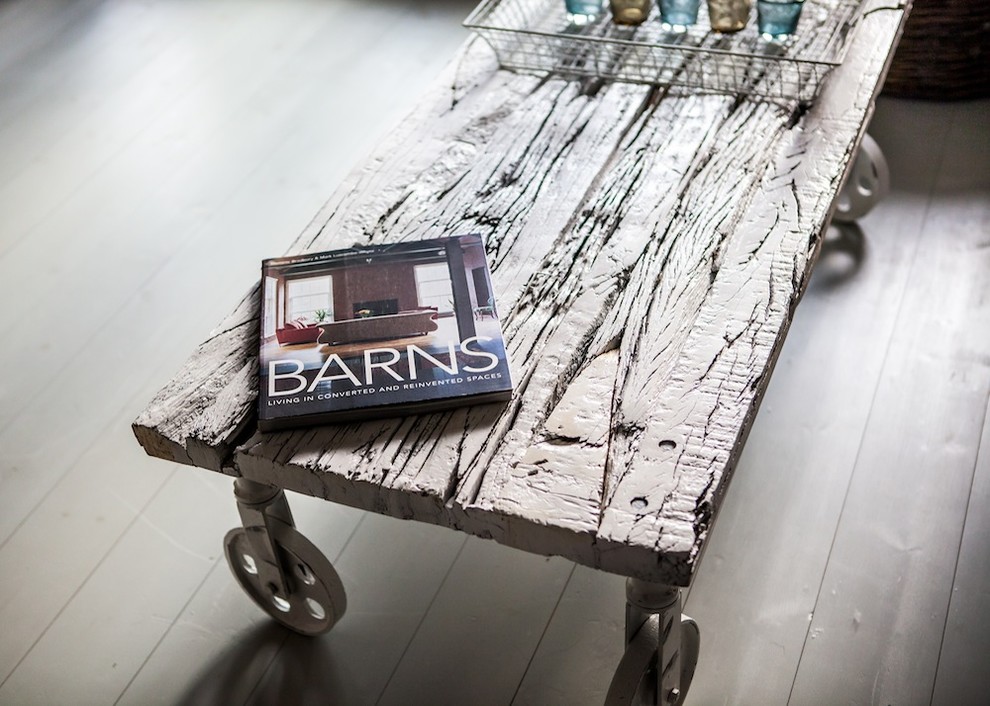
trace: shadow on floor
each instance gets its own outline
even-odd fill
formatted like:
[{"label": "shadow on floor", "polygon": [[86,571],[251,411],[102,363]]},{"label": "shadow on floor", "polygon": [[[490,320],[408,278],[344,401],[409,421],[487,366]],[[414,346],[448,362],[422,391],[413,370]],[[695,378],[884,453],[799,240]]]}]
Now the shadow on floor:
[{"label": "shadow on floor", "polygon": [[[261,703],[326,704],[328,696],[341,691],[329,644],[326,640],[301,638],[270,621],[264,621],[235,637],[229,648],[203,667],[198,678],[191,684],[178,703],[188,706],[225,706],[232,703]],[[255,679],[258,675],[263,675],[259,683]],[[247,681],[244,675],[252,675]]]},{"label": "shadow on floor", "polygon": [[844,224],[834,223],[827,230],[818,261],[815,266],[813,276],[809,284],[809,290],[829,291],[843,285],[857,274],[865,261],[867,254],[866,240],[860,227],[855,223]]}]

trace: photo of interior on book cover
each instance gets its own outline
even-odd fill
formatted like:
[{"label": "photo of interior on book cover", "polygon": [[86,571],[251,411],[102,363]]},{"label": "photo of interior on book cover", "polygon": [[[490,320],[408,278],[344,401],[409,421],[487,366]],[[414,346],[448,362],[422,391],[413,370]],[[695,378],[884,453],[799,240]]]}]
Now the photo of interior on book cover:
[{"label": "photo of interior on book cover", "polygon": [[264,431],[296,426],[416,413],[451,406],[508,400],[513,388],[482,238],[474,234],[454,237],[363,247],[265,260],[262,265],[259,428]]}]

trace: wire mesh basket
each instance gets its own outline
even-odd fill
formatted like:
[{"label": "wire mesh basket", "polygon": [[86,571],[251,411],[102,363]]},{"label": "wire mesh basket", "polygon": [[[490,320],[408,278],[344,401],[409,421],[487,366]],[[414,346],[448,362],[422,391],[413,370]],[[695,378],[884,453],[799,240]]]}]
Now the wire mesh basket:
[{"label": "wire mesh basket", "polygon": [[827,73],[841,62],[846,37],[857,15],[861,0],[807,0],[796,35],[785,44],[763,41],[755,25],[755,11],[746,29],[730,35],[710,31],[704,2],[695,25],[682,34],[663,31],[656,5],[645,23],[632,27],[612,23],[607,15],[592,24],[578,25],[571,23],[562,0],[484,0],[463,23],[492,45],[503,68],[667,86],[685,87],[695,91],[717,92],[783,100],[812,101]]}]

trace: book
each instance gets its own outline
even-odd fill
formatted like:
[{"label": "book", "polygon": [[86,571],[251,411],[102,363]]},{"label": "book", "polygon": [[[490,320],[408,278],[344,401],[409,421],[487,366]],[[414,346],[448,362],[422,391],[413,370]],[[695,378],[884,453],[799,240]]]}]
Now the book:
[{"label": "book", "polygon": [[504,401],[511,397],[512,383],[483,241],[479,234],[363,247],[269,259],[262,262],[259,392],[259,430],[269,431],[292,427],[419,413],[448,407]]}]

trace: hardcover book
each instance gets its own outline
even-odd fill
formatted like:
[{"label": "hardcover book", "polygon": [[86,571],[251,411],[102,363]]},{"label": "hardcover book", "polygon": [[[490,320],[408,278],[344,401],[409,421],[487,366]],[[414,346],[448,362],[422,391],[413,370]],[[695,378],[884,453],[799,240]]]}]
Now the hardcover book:
[{"label": "hardcover book", "polygon": [[264,260],[262,267],[261,306],[259,429],[269,431],[290,427],[425,412],[446,407],[502,401],[511,397],[512,383],[482,238],[476,234],[455,237],[364,247]]}]

